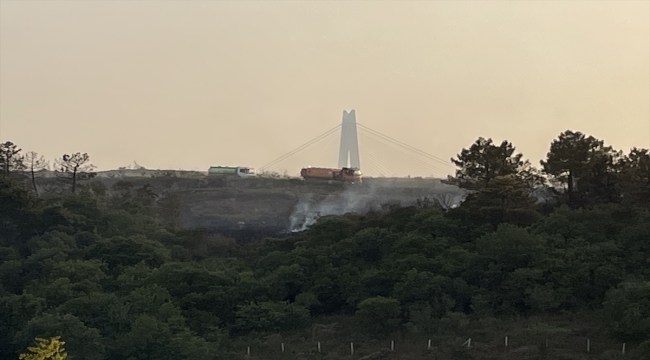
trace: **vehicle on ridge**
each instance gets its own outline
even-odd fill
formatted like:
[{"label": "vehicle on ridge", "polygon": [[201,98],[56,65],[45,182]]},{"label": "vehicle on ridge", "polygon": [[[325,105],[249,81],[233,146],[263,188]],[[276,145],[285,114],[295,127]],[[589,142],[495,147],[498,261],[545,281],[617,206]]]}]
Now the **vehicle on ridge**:
[{"label": "vehicle on ridge", "polygon": [[329,168],[308,167],[301,169],[300,176],[306,180],[320,180],[339,181],[353,183],[362,183],[362,171],[358,168],[349,168],[345,167],[341,168]]},{"label": "vehicle on ridge", "polygon": [[211,166],[208,170],[208,176],[233,177],[255,177],[256,175],[254,168],[242,167],[215,166]]}]

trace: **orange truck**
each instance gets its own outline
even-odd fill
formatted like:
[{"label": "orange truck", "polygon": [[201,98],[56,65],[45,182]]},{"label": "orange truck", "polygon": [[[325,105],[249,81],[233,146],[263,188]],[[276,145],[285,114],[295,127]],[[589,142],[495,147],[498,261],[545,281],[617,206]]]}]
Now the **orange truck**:
[{"label": "orange truck", "polygon": [[301,169],[300,176],[307,180],[311,179],[332,180],[355,183],[362,183],[362,172],[357,168],[320,168],[309,167]]}]

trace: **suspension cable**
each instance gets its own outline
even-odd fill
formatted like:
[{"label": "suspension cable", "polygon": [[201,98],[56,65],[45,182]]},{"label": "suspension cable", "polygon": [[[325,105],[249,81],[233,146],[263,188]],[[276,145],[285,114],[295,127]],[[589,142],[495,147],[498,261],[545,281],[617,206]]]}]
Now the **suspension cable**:
[{"label": "suspension cable", "polygon": [[315,138],[305,143],[297,148],[282,156],[261,167],[261,169],[265,169],[270,167],[270,166],[291,156],[310,146],[339,129],[342,125],[340,124],[335,127],[329,130]]},{"label": "suspension cable", "polygon": [[338,142],[338,137],[336,132],[331,132],[317,141],[312,143],[311,146],[306,147],[301,151],[290,156],[275,162],[273,165],[267,166],[267,170],[271,169],[276,170],[285,170],[289,171],[293,168],[301,168],[308,164],[314,163],[317,164],[328,155],[334,157],[332,150]]},{"label": "suspension cable", "polygon": [[424,156],[428,157],[445,165],[453,168],[453,165],[431,154],[425,152],[386,135],[383,134],[359,123],[357,123],[357,126],[363,129],[373,133],[390,141],[400,145],[409,149],[412,151],[419,153]]},{"label": "suspension cable", "polygon": [[412,155],[404,150],[410,150],[403,147],[393,143],[388,144],[382,139],[371,133],[366,133],[363,131],[359,132],[364,136],[376,142],[382,146],[391,150],[389,153],[393,153],[398,152],[406,156],[410,160],[412,164],[415,163],[420,164],[417,166],[424,166],[437,171],[435,172],[446,172],[442,169],[430,162],[421,158]]}]

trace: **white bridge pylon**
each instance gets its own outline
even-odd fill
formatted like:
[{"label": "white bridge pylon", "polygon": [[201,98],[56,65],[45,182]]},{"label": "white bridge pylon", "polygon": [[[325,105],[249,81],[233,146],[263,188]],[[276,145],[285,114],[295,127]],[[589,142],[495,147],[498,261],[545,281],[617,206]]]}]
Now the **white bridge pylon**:
[{"label": "white bridge pylon", "polygon": [[339,168],[348,167],[352,167],[361,168],[360,163],[359,147],[358,142],[356,117],[354,108],[350,112],[344,111],[343,112],[341,131],[338,166]]},{"label": "white bridge pylon", "polygon": [[[312,164],[316,167],[332,168],[337,160],[337,168],[361,168],[360,155],[360,140],[364,148],[364,167],[362,171],[369,176],[390,176],[394,177],[400,174],[407,175],[444,178],[455,172],[455,167],[450,162],[432,155],[357,122],[355,110],[343,111],[342,122],[334,127],[265,165],[257,168],[263,171],[291,174],[296,174],[297,170]],[[335,152],[338,145],[338,158]]]}]

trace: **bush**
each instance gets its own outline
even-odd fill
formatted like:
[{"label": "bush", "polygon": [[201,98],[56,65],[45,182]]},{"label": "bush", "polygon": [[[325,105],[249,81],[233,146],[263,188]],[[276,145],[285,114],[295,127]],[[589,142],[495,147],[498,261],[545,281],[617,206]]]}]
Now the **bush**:
[{"label": "bush", "polygon": [[624,282],[614,289],[607,292],[606,299],[604,303],[604,314],[605,326],[609,333],[623,341],[642,341],[647,339],[648,334],[650,334],[650,282]]},{"label": "bush", "polygon": [[309,324],[310,316],[309,311],[303,307],[297,304],[289,304],[286,302],[270,302],[251,303],[239,307],[236,313],[237,317],[233,326],[234,333],[244,333],[252,331],[270,331],[274,332],[296,330]]},{"label": "bush", "polygon": [[400,322],[399,316],[400,314],[400,306],[399,301],[393,298],[389,298],[378,296],[365,299],[358,304],[359,309],[355,314],[366,331],[373,334],[387,335],[396,330]]}]

